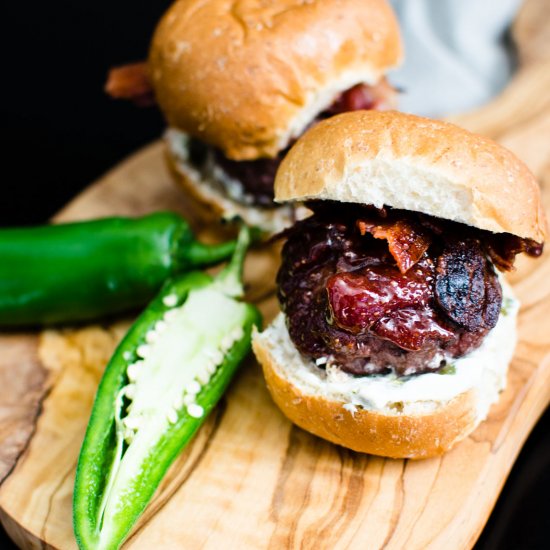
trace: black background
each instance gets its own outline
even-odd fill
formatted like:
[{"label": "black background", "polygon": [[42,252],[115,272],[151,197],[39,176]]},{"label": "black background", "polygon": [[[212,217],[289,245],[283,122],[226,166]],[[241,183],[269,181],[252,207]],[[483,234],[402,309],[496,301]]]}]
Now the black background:
[{"label": "black background", "polygon": [[[56,0],[56,2],[15,2],[3,7],[2,60],[0,89],[2,173],[2,194],[0,200],[0,226],[36,224],[44,222],[78,192],[129,153],[159,136],[164,126],[156,109],[140,109],[124,102],[112,101],[103,94],[102,87],[109,66],[144,59],[153,27],[170,1],[156,1],[76,2],[72,0]],[[546,539],[550,477],[550,412],[546,412],[528,440],[505,486],[489,522],[476,546],[476,550],[550,548]],[[0,531],[0,547],[11,547]]]}]

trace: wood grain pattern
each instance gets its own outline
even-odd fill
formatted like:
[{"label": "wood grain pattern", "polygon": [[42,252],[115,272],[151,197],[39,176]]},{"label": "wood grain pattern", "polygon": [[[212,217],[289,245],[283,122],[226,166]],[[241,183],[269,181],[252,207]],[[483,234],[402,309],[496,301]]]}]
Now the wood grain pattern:
[{"label": "wood grain pattern", "polygon": [[38,358],[38,338],[31,334],[24,336],[14,334],[12,335],[0,335],[0,348],[2,352],[0,362],[0,388],[9,388],[9,392],[2,392],[2,398],[0,402],[0,475],[0,481],[4,479],[10,472],[22,450],[26,445],[34,429],[35,420],[39,413],[41,401],[51,383],[46,371],[41,364]]},{"label": "wood grain pattern", "polygon": [[[509,374],[508,387],[486,422],[452,451],[441,458],[419,461],[388,460],[354,453],[322,441],[292,426],[270,401],[257,364],[252,359],[245,364],[227,394],[185,453],[177,460],[125,546],[132,549],[211,548],[390,548],[470,548],[480,533],[523,442],[550,399],[550,254],[538,261],[522,259],[511,279],[523,305],[520,314],[520,341]],[[119,320],[111,325],[43,332],[39,335],[2,335],[0,343],[0,476],[6,478],[0,487],[0,518],[12,538],[23,548],[75,548],[71,522],[71,501],[76,461],[96,387],[104,365],[131,320]],[[549,57],[539,48],[519,48],[525,65],[505,93],[488,107],[460,118],[465,125],[499,140],[524,158],[542,182],[546,210],[550,213],[550,103],[548,96]],[[162,160],[161,144],[156,143],[135,154],[72,202],[55,218],[60,221],[118,214],[139,214],[162,208],[177,209],[193,221],[205,238],[212,236],[212,229],[201,228],[191,205],[173,185]],[[273,249],[253,253],[247,260],[246,273],[250,298],[258,303],[268,321],[278,309],[272,293],[278,253]],[[543,44],[548,31],[538,12],[549,4],[541,0],[531,0],[517,21],[515,34]]]}]

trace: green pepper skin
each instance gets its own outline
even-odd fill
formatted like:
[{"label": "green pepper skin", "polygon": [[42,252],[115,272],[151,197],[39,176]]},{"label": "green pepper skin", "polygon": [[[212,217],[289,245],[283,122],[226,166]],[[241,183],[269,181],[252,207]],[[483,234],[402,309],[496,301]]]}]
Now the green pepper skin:
[{"label": "green pepper skin", "polygon": [[117,313],[144,305],[157,293],[167,278],[200,266],[212,265],[229,257],[235,249],[235,241],[209,246],[196,242],[189,226],[177,213],[159,212],[139,218],[126,218],[120,217],[32,228],[0,230],[0,326],[14,327],[18,326],[86,321]]},{"label": "green pepper skin", "polygon": [[78,461],[74,493],[74,529],[80,548],[93,548],[96,541],[98,528],[96,516],[104,490],[115,444],[115,409],[114,405],[117,394],[127,381],[127,371],[128,361],[123,358],[125,350],[133,353],[146,332],[162,317],[167,308],[162,302],[162,298],[177,289],[178,294],[185,300],[191,290],[205,286],[211,282],[211,278],[201,272],[191,272],[179,278],[175,285],[168,285],[135,322],[116,350],[105,371],[98,387],[95,400]]},{"label": "green pepper skin", "polygon": [[227,290],[227,296],[237,296],[241,289],[237,283],[245,251],[238,249],[228,267],[214,279],[202,272],[191,272],[167,283],[159,295],[137,320],[120,344],[107,367],[99,386],[77,466],[73,505],[74,531],[80,548],[88,550],[118,549],[152,497],[162,478],[176,457],[193,436],[222,396],[239,365],[250,350],[253,326],[261,327],[261,316],[256,307],[240,302],[244,309],[242,324],[242,335],[223,356],[223,360],[207,383],[198,394],[196,403],[203,408],[204,414],[199,418],[191,417],[184,408],[178,412],[177,420],[155,438],[154,452],[149,452],[140,464],[139,475],[131,478],[130,497],[126,498],[122,510],[117,509],[115,516],[104,520],[108,525],[108,535],[101,532],[101,512],[103,499],[115,461],[117,438],[115,414],[117,395],[128,382],[127,369],[144,337],[165,314],[168,308],[163,300],[168,296],[178,296],[178,303],[186,302],[191,292],[209,288]]}]

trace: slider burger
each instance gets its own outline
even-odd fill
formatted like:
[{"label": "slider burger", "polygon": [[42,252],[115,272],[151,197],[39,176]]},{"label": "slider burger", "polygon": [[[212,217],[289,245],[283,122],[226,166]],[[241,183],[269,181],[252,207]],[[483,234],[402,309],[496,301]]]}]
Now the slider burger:
[{"label": "slider burger", "polygon": [[507,368],[514,352],[518,303],[500,273],[512,269],[516,254],[541,255],[546,226],[536,179],[516,156],[492,141],[449,124],[394,112],[360,111],[338,115],[313,127],[294,145],[281,164],[275,183],[275,200],[305,202],[314,214],[285,231],[281,266],[277,276],[278,296],[282,312],[263,333],[255,335],[253,346],[274,401],[289,419],[309,432],[353,450],[390,457],[422,458],[441,454],[468,435],[483,419],[505,385]]},{"label": "slider burger", "polygon": [[[169,162],[176,177],[192,196],[208,208],[204,210],[212,215],[239,215],[248,223],[272,232],[292,224],[293,209],[291,205],[277,206],[273,201],[273,182],[276,171],[289,146],[313,123],[337,113],[360,109],[394,108],[396,93],[385,80],[385,73],[400,62],[402,53],[397,21],[386,0],[251,0],[240,2],[217,0],[178,0],[166,12],[155,31],[147,64],[129,66],[111,71],[107,89],[112,96],[133,98],[144,105],[154,96],[169,125],[166,137]],[[147,80],[154,93],[147,89]]]}]

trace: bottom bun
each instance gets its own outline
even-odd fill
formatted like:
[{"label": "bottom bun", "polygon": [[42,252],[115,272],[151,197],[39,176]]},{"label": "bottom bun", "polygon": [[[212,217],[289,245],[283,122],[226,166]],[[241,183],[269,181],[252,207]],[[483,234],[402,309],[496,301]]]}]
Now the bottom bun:
[{"label": "bottom bun", "polygon": [[470,434],[487,415],[491,404],[498,400],[498,394],[505,387],[507,370],[516,342],[516,320],[519,303],[510,296],[508,288],[508,296],[498,324],[487,336],[481,347],[464,357],[453,361],[445,374],[432,373],[399,378],[394,375],[355,377],[334,368],[321,369],[301,355],[290,340],[282,313],[263,333],[256,333],[253,342],[253,349],[262,367],[268,388],[275,402],[288,418],[303,429],[327,440],[356,451],[388,457],[419,459],[441,455]]},{"label": "bottom bun", "polygon": [[309,210],[291,205],[278,206],[272,209],[262,208],[240,203],[228,196],[220,182],[196,169],[188,162],[187,136],[181,132],[171,129],[166,132],[165,140],[166,144],[166,156],[170,170],[177,182],[185,191],[201,208],[201,217],[210,221],[228,218],[240,217],[250,226],[258,227],[266,233],[273,234],[280,232],[294,224],[298,216],[302,219]]}]

